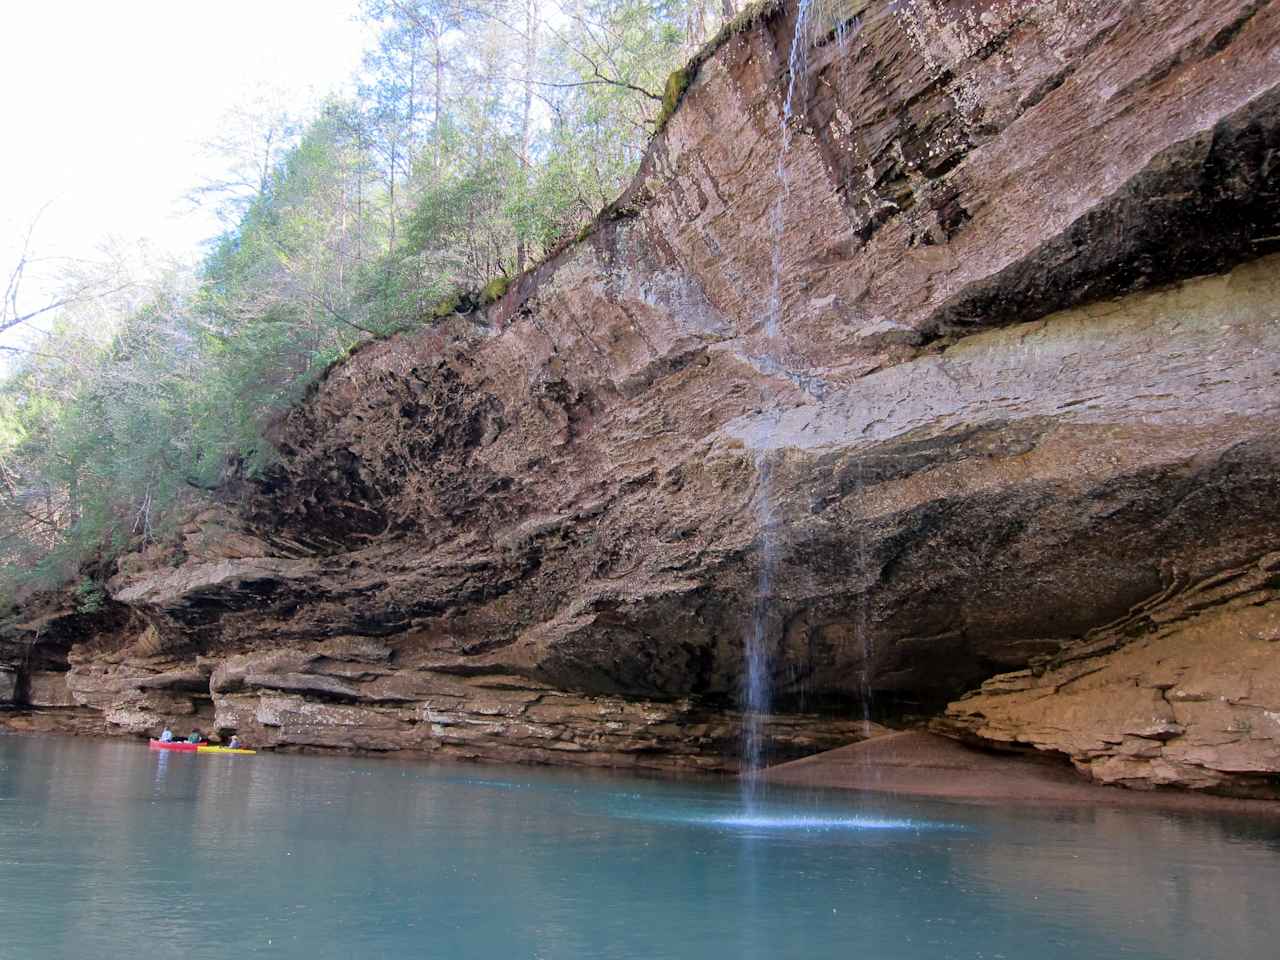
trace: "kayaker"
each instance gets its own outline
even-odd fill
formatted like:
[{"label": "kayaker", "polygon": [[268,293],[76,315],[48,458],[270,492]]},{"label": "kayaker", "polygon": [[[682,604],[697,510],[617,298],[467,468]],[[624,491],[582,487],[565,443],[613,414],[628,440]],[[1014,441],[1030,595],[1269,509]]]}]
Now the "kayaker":
[{"label": "kayaker", "polygon": [[200,743],[202,739],[199,729],[194,729],[187,739],[187,742],[192,743]]},{"label": "kayaker", "polygon": [[173,741],[173,733],[166,725],[159,737],[160,742],[168,743]]},{"label": "kayaker", "polygon": [[242,749],[242,745],[237,735],[232,735],[228,744],[229,749]]}]

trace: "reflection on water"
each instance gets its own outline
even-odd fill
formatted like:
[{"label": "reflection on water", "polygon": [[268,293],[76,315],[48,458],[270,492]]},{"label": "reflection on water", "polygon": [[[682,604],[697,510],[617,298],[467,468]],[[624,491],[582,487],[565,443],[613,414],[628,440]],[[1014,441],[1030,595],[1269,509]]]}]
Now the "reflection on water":
[{"label": "reflection on water", "polygon": [[963,958],[1272,958],[1280,935],[1280,835],[1274,822],[1125,810],[1012,810],[937,803],[860,802],[837,795],[781,794],[744,816],[732,785],[654,782],[605,775],[489,767],[427,766],[336,758],[202,756],[156,753],[134,744],[0,736],[0,957],[324,957],[573,958],[866,957],[875,960]]}]

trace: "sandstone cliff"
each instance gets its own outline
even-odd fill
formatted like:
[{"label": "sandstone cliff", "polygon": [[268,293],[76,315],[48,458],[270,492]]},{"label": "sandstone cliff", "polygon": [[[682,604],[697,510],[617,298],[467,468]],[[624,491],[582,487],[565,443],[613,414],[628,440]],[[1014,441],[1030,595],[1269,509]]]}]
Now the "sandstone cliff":
[{"label": "sandstone cliff", "polygon": [[368,346],[336,370],[276,430],[280,468],[191,522],[179,554],[129,557],[113,580],[109,624],[52,612],[10,637],[0,694],[136,733],[181,716],[277,745],[440,751],[476,757],[732,767],[745,637],[756,606],[764,516],[777,554],[767,623],[779,712],[769,731],[782,755],[815,750],[854,738],[867,694],[882,708],[927,713],[998,673],[1009,673],[948,710],[950,732],[1064,753],[1099,780],[1275,793],[1280,749],[1280,664],[1274,643],[1280,579],[1280,257],[1280,3],[1263,0],[918,0],[836,4],[841,20],[813,16],[787,135],[781,122],[796,11],[787,3],[731,37],[702,66],[632,185],[586,238],[526,275],[490,311]]}]

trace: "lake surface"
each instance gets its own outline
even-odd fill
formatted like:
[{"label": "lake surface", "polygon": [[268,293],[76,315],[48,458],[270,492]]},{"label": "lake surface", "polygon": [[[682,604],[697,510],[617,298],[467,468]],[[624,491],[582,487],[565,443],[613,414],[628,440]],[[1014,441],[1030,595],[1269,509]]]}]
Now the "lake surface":
[{"label": "lake surface", "polygon": [[0,734],[0,958],[103,957],[239,957],[642,958],[869,958],[873,960],[1118,958],[1275,958],[1280,940],[1280,823],[1269,820],[1109,809],[1012,809],[773,791],[747,816],[730,783],[672,782],[566,771],[303,756],[204,756],[151,752],[142,744]]}]

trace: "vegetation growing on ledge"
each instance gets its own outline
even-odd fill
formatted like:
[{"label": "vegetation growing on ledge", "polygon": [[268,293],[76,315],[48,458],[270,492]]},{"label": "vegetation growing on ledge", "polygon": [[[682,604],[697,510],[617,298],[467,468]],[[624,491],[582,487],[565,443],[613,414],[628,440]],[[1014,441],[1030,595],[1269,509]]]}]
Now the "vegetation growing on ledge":
[{"label": "vegetation growing on ledge", "polygon": [[697,52],[692,60],[691,65],[699,66],[711,57],[731,38],[753,28],[758,24],[781,12],[784,6],[783,0],[755,0],[725,22],[709,41]]},{"label": "vegetation growing on ledge", "polygon": [[442,298],[433,305],[428,314],[431,319],[437,321],[442,320],[458,312],[462,307],[463,299],[460,293],[455,292]]},{"label": "vegetation growing on ledge", "polygon": [[[500,300],[513,278],[601,222],[630,212],[607,206],[631,180],[655,127],[675,109],[686,82],[662,83],[681,62],[687,79],[708,54],[705,43],[736,10],[735,0],[588,0],[565,9],[542,0],[351,0],[378,35],[357,81],[358,98],[329,100],[310,118],[289,117],[262,101],[237,113],[217,149],[229,168],[225,177],[196,185],[191,200],[215,207],[226,227],[195,269],[140,267],[124,280],[68,272],[62,308],[37,311],[48,327],[38,352],[18,352],[0,387],[0,590],[75,582],[90,557],[110,575],[110,558],[129,547],[169,536],[184,505],[208,495],[229,477],[257,475],[277,459],[264,428],[362,345]],[[0,330],[28,320],[19,292],[5,301]]]},{"label": "vegetation growing on ledge", "polygon": [[510,281],[507,277],[496,277],[485,284],[480,290],[480,301],[482,305],[491,305],[500,299],[505,295]]},{"label": "vegetation growing on ledge", "polygon": [[[780,13],[783,9],[783,0],[757,0],[744,8],[735,16],[725,21],[714,35],[686,63],[669,74],[664,85],[660,111],[655,122],[655,132],[661,132],[678,107],[685,93],[696,78],[700,68],[732,38],[753,29],[762,22]],[[869,5],[870,0],[813,0],[813,9],[810,14],[811,39],[816,40],[816,35],[829,35],[845,24],[859,16]]]},{"label": "vegetation growing on ledge", "polygon": [[684,95],[696,77],[701,66],[733,37],[752,28],[757,24],[779,12],[783,5],[782,0],[756,0],[732,18],[726,21],[709,41],[702,46],[684,65],[669,74],[664,85],[660,111],[655,122],[655,132],[661,132],[678,107]]},{"label": "vegetation growing on ledge", "polygon": [[655,123],[655,132],[661,132],[677,108],[691,81],[692,71],[690,67],[682,67],[669,74],[664,87],[660,111]]}]

